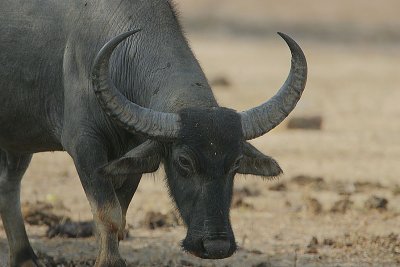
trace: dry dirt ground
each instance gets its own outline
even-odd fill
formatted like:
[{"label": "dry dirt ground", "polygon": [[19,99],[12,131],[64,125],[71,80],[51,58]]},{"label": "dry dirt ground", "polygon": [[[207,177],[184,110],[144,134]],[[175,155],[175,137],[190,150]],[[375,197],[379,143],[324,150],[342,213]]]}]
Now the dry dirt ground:
[{"label": "dry dirt ground", "polygon": [[[211,82],[215,82],[214,91],[221,105],[242,110],[258,104],[274,94],[286,77],[289,68],[290,58],[286,44],[271,32],[280,30],[288,32],[301,44],[308,58],[309,76],[306,92],[292,116],[323,116],[322,130],[290,130],[286,128],[287,121],[267,135],[254,140],[253,144],[279,161],[286,174],[278,180],[264,181],[256,177],[236,177],[236,196],[231,218],[240,250],[231,258],[218,261],[200,260],[181,251],[179,244],[186,234],[184,226],[176,225],[150,230],[144,222],[149,211],[168,213],[175,208],[169,200],[162,171],[143,177],[128,213],[129,237],[121,243],[122,254],[132,266],[400,266],[400,121],[400,48],[400,38],[398,12],[400,5],[398,1],[299,1],[294,5],[293,1],[228,0],[222,1],[201,0],[178,1],[190,43]],[[63,204],[69,217],[79,221],[91,219],[90,210],[71,159],[64,153],[42,153],[35,156],[23,182],[22,202],[44,201]],[[34,248],[50,266],[58,262],[62,266],[89,266],[96,255],[96,243],[93,238],[81,239],[45,238],[46,226],[26,226]],[[0,222],[0,266],[6,266],[8,250],[4,231]],[[374,196],[386,199],[388,203],[381,202],[373,203],[369,199]],[[222,78],[226,80],[227,84],[216,83]]]}]

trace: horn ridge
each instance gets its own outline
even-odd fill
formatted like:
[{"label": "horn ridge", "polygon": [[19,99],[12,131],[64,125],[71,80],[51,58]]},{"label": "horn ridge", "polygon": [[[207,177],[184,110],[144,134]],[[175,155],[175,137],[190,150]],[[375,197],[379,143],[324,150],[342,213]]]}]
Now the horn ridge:
[{"label": "horn ridge", "polygon": [[175,139],[178,135],[180,127],[180,120],[179,115],[172,113],[166,113],[153,110],[136,104],[128,100],[114,85],[109,74],[109,62],[112,54],[116,47],[124,40],[130,36],[141,30],[133,30],[121,34],[108,41],[101,49],[96,56],[92,70],[92,82],[94,92],[102,108],[108,116],[112,118],[124,128],[129,131],[135,133],[140,133],[146,136],[158,139]]},{"label": "horn ridge", "polygon": [[302,94],[305,88],[307,77],[307,63],[305,55],[300,47],[292,38],[285,34],[278,32],[278,33],[285,41],[289,47],[292,55],[290,72],[285,82],[279,91],[270,99],[261,105],[246,111],[240,113],[241,117],[243,135],[246,140],[250,140],[263,135],[271,130],[281,123],[290,113],[294,109]]}]

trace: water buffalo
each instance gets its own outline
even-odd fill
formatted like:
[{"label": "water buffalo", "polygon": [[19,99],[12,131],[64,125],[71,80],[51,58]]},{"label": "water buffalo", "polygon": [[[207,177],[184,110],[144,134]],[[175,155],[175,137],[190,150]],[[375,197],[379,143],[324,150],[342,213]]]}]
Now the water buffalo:
[{"label": "water buffalo", "polygon": [[276,161],[260,152],[246,141],[263,135],[283,121],[293,109],[300,98],[306,84],[307,66],[305,57],[299,46],[288,36],[280,33],[292,52],[291,70],[286,82],[274,97],[259,106],[243,112],[238,112],[218,105],[202,70],[187,43],[170,2],[166,0],[63,0],[0,0],[0,211],[9,244],[11,266],[35,266],[39,263],[28,240],[20,210],[20,182],[33,153],[45,151],[66,151],[73,159],[83,187],[91,206],[98,233],[99,249],[96,266],[126,266],[118,251],[118,243],[125,225],[125,214],[143,173],[155,172],[163,163],[167,176],[168,189],[188,229],[182,245],[185,250],[199,257],[217,259],[228,257],[236,251],[236,244],[229,217],[234,177],[236,173],[259,175],[265,177],[278,176],[282,171]]}]

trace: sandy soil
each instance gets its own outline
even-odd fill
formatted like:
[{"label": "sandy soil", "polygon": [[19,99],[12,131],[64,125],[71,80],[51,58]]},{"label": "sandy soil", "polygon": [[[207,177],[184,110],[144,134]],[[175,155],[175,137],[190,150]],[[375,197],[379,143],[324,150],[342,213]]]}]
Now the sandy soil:
[{"label": "sandy soil", "polygon": [[[223,77],[229,81],[230,86],[215,86],[214,91],[221,105],[241,110],[257,105],[274,94],[284,81],[289,70],[290,56],[284,42],[269,32],[286,29],[303,47],[308,59],[310,73],[306,92],[292,116],[320,115],[323,119],[323,127],[321,131],[288,130],[285,123],[265,136],[253,141],[256,146],[279,161],[286,174],[277,181],[264,181],[256,177],[237,176],[235,187],[258,193],[242,196],[243,204],[232,208],[232,223],[240,250],[229,259],[217,261],[200,260],[181,251],[178,242],[186,236],[183,225],[150,230],[142,222],[149,211],[170,212],[174,207],[168,196],[162,172],[144,177],[134,198],[127,216],[130,232],[129,238],[121,243],[122,253],[130,266],[400,266],[400,192],[399,188],[400,160],[399,120],[400,78],[399,74],[400,44],[395,37],[390,38],[390,29],[400,25],[396,15],[400,6],[397,1],[366,2],[361,0],[326,2],[305,1],[296,9],[291,8],[291,1],[231,1],[178,1],[191,45],[210,80]],[[42,153],[35,156],[23,182],[22,201],[61,201],[69,210],[68,215],[75,220],[89,220],[92,216],[71,159],[64,153]],[[96,255],[96,243],[94,239],[46,239],[44,227],[26,225],[34,248],[42,254],[63,262],[74,261],[93,260]],[[374,195],[388,199],[387,209],[370,209],[365,206],[366,200]],[[0,266],[5,266],[8,251],[4,231],[0,222]],[[241,30],[252,34],[239,34],[229,28],[235,16],[245,25]],[[352,202],[346,211],[333,212],[332,208],[338,200]],[[247,29],[270,22],[270,26],[262,29],[265,34],[256,34]],[[313,26],[328,29],[329,38],[314,30]],[[201,22],[213,17],[214,28]],[[309,177],[304,183],[293,178],[299,175]],[[342,37],[339,28],[346,24],[350,25]],[[310,245],[313,236],[318,240],[318,244]]]}]

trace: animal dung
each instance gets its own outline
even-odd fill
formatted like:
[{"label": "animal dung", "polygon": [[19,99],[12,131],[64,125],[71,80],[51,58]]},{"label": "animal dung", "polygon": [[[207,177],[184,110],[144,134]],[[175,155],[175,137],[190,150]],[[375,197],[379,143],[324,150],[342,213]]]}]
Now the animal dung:
[{"label": "animal dung", "polygon": [[317,215],[321,213],[323,209],[322,206],[322,205],[317,199],[313,198],[307,198],[306,201],[306,206],[308,211],[315,215]]},{"label": "animal dung", "polygon": [[319,244],[318,240],[314,235],[307,246],[307,249],[305,251],[306,254],[318,254],[318,252],[317,248]]},{"label": "animal dung", "polygon": [[250,188],[245,186],[239,189],[234,189],[234,195],[240,196],[243,197],[256,197],[261,195],[260,191],[259,190],[254,188]]},{"label": "animal dung", "polygon": [[308,117],[294,117],[290,118],[288,123],[287,126],[288,129],[295,129],[314,130],[321,130],[322,128],[322,124],[323,120],[321,116],[310,116]]},{"label": "animal dung", "polygon": [[329,238],[325,238],[323,241],[323,245],[328,246],[332,246],[336,243],[335,242],[334,240]]},{"label": "animal dung", "polygon": [[232,208],[239,208],[250,209],[254,209],[254,206],[250,203],[246,202],[243,197],[239,196],[234,196],[232,202]]},{"label": "animal dung", "polygon": [[307,175],[300,175],[293,177],[291,180],[291,182],[299,186],[309,186],[316,191],[319,191],[328,189],[329,187],[325,181],[322,177],[315,177]]},{"label": "animal dung", "polygon": [[62,223],[50,226],[46,234],[48,238],[53,238],[57,236],[61,237],[72,238],[83,238],[90,237],[94,235],[94,225],[93,221],[79,222],[74,222],[70,220],[66,220],[68,221],[62,222]]},{"label": "animal dung", "polygon": [[94,226],[92,221],[86,222],[73,222],[70,218],[65,215],[66,208],[61,204],[56,207],[55,205],[45,202],[38,201],[34,203],[24,202],[21,207],[23,218],[29,224],[38,226],[45,225],[49,228],[46,232],[46,236],[49,238],[53,238],[57,236],[71,238],[89,237],[93,235],[94,231]]},{"label": "animal dung", "polygon": [[271,185],[269,188],[270,191],[287,191],[287,187],[285,183],[276,183],[278,184]]},{"label": "animal dung", "polygon": [[178,216],[173,212],[172,211],[165,214],[159,212],[149,211],[148,213],[147,211],[145,218],[143,222],[144,226],[152,230],[154,230],[160,228],[173,227],[181,224],[180,223]]},{"label": "animal dung", "polygon": [[28,224],[33,225],[46,225],[48,226],[55,225],[66,219],[67,217],[63,215],[57,214],[61,211],[57,211],[53,205],[46,202],[38,201],[34,203],[26,202],[22,203],[21,208],[23,218]]},{"label": "animal dung", "polygon": [[350,199],[346,197],[346,198],[341,199],[335,202],[332,207],[330,211],[334,213],[340,213],[344,214],[345,213],[352,207],[353,203]]},{"label": "animal dung", "polygon": [[373,209],[382,210],[386,210],[387,208],[388,200],[385,198],[376,196],[372,196],[366,200],[364,205],[365,207],[366,208],[371,210]]}]

